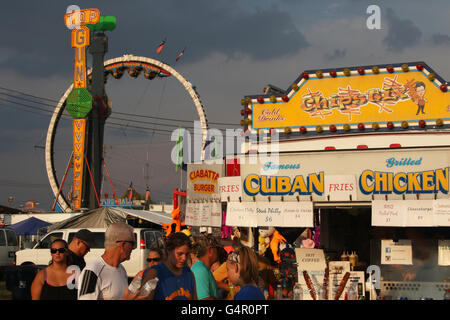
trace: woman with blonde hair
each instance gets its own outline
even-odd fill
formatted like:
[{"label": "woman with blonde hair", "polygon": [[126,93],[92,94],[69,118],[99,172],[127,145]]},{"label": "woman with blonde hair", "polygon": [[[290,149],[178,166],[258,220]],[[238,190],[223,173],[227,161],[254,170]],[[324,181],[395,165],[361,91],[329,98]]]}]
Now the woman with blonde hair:
[{"label": "woman with blonde hair", "polygon": [[227,261],[227,265],[228,279],[233,285],[241,287],[238,293],[235,295],[234,300],[265,300],[264,296],[260,289],[257,286],[259,277],[258,268],[258,261],[256,253],[251,248],[243,246],[229,254]]}]

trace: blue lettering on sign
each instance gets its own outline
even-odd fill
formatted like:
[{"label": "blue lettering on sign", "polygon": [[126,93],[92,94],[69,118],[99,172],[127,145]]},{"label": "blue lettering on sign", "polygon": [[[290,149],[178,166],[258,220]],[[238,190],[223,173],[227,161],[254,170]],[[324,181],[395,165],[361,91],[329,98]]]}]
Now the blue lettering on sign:
[{"label": "blue lettering on sign", "polygon": [[300,164],[275,164],[271,162],[266,162],[263,167],[264,172],[265,171],[270,170],[274,170],[291,169],[300,169]]},{"label": "blue lettering on sign", "polygon": [[415,166],[422,165],[422,157],[418,159],[406,158],[402,158],[399,160],[393,157],[386,159],[386,167],[391,168],[391,167],[400,166]]}]

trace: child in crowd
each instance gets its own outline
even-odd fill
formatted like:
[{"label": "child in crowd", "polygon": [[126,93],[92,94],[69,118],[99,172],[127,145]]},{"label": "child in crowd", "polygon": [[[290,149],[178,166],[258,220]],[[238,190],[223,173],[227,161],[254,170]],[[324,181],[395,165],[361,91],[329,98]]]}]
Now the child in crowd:
[{"label": "child in crowd", "polygon": [[265,300],[264,296],[260,289],[257,287],[258,281],[258,259],[256,253],[251,250],[253,249],[243,246],[232,252],[231,252],[228,258],[226,266],[227,266],[228,278],[234,286],[240,286],[241,288],[234,298],[234,300]]}]

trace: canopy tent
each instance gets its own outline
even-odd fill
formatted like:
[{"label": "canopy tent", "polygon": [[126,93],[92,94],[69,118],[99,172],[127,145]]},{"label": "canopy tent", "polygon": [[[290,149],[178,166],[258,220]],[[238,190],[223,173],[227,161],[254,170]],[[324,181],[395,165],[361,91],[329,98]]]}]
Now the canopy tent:
[{"label": "canopy tent", "polygon": [[126,222],[127,218],[139,218],[156,224],[167,223],[171,223],[171,214],[164,212],[159,212],[127,209],[108,207],[103,207],[88,211],[54,224],[47,229],[48,232],[59,229],[72,228],[106,228],[111,224],[117,222]]},{"label": "canopy tent", "polygon": [[52,224],[34,217],[31,217],[27,219],[11,225],[8,227],[15,231],[17,235],[37,235],[39,229],[45,227],[49,226]]}]

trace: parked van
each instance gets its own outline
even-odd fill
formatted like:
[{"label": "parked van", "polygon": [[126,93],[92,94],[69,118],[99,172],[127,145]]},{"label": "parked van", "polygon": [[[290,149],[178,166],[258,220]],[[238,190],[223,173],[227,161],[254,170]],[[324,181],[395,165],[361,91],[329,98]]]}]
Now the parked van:
[{"label": "parked van", "polygon": [[[163,248],[163,235],[161,231],[153,229],[143,228],[134,228],[134,234],[136,242],[136,247],[132,252],[129,260],[122,263],[127,272],[128,277],[134,277],[140,271],[146,268],[147,264],[146,260],[151,247],[154,246],[159,248]],[[53,241],[57,239],[64,239],[69,244],[77,232],[80,228],[66,229],[55,230],[49,233],[44,237],[31,249],[20,250],[16,254],[17,265],[48,265],[51,259],[50,248]],[[87,264],[101,256],[104,252],[105,228],[86,228],[94,233],[94,242],[90,249],[90,251],[84,258]]]},{"label": "parked van", "polygon": [[18,243],[18,239],[16,234],[14,230],[8,228],[0,227],[0,268],[7,266],[14,265],[15,261],[15,253],[19,250]]}]

